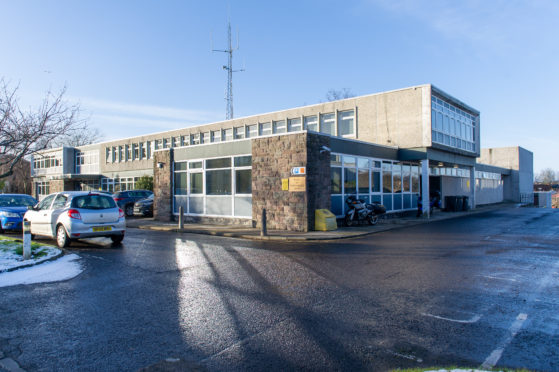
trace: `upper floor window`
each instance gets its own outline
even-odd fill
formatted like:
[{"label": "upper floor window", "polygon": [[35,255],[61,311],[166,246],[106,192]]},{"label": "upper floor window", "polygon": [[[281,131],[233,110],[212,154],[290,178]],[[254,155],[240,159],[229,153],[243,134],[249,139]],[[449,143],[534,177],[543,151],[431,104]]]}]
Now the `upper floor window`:
[{"label": "upper floor window", "polygon": [[342,111],[338,112],[338,136],[353,136],[355,133],[355,117],[354,110],[348,110],[346,111]]}]

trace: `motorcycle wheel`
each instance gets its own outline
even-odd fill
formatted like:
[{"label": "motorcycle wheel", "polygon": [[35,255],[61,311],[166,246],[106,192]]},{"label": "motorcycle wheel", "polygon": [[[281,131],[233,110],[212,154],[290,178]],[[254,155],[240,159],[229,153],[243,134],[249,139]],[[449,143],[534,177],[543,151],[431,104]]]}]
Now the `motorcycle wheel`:
[{"label": "motorcycle wheel", "polygon": [[350,217],[352,216],[346,215],[345,218],[345,224],[348,228],[349,227],[353,226],[354,222],[352,218]]},{"label": "motorcycle wheel", "polygon": [[376,225],[378,222],[378,216],[376,215],[370,215],[368,219],[369,224],[372,225]]}]

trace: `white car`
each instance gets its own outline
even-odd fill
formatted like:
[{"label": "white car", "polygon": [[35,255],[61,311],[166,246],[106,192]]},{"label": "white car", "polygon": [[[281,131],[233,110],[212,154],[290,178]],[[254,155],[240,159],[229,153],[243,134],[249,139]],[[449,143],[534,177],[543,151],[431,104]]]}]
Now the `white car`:
[{"label": "white car", "polygon": [[124,212],[116,204],[113,198],[109,195],[94,192],[80,191],[62,192],[48,195],[40,202],[26,212],[23,219],[30,222],[32,235],[45,236],[56,239],[58,247],[67,247],[72,240],[95,237],[110,237],[114,243],[120,243],[124,238],[126,226]]}]

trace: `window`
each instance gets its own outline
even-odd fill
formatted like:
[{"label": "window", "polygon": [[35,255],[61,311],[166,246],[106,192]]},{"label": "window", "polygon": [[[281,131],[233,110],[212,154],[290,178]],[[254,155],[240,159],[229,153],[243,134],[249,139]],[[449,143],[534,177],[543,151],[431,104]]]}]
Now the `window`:
[{"label": "window", "polygon": [[288,132],[292,132],[299,131],[302,129],[301,123],[301,119],[299,118],[295,118],[293,119],[288,119],[287,124],[287,128]]},{"label": "window", "polygon": [[252,194],[252,180],[251,169],[243,169],[235,171],[235,188],[236,194]]},{"label": "window", "polygon": [[331,170],[331,194],[340,194],[342,193],[341,180],[341,174],[342,168],[338,167],[332,167]]},{"label": "window", "polygon": [[163,143],[162,139],[156,139],[154,143],[154,149],[157,150],[162,149],[162,143]]},{"label": "window", "polygon": [[234,130],[234,139],[244,139],[245,137],[245,127],[243,126],[239,127],[235,127]]},{"label": "window", "polygon": [[349,110],[343,111],[338,112],[338,136],[353,136],[355,133],[355,125],[354,120],[355,116],[354,114],[354,110]]},{"label": "window", "polygon": [[119,151],[119,162],[123,162],[125,158],[124,157],[124,150],[123,146],[120,146],[118,147]]},{"label": "window", "polygon": [[111,159],[111,155],[110,148],[108,147],[106,147],[105,150],[106,163],[109,163]]},{"label": "window", "polygon": [[190,143],[190,137],[189,135],[185,135],[180,137],[180,146],[188,146]]},{"label": "window", "polygon": [[179,147],[179,142],[180,138],[178,137],[171,137],[172,147]]},{"label": "window", "polygon": [[274,134],[285,133],[286,131],[286,124],[285,120],[282,120],[278,121],[273,121],[273,132]]},{"label": "window", "polygon": [[233,140],[233,129],[231,128],[227,128],[222,131],[222,139],[225,141],[229,141]]},{"label": "window", "polygon": [[382,179],[383,187],[383,193],[392,193],[392,167],[391,163],[387,162],[383,162],[382,167],[383,181]]},{"label": "window", "polygon": [[203,173],[190,173],[190,194],[202,194],[203,192]]},{"label": "window", "polygon": [[318,125],[317,116],[307,116],[305,117],[304,118],[304,129],[311,131],[318,132]]},{"label": "window", "polygon": [[254,125],[247,125],[246,128],[246,138],[253,138],[258,136],[258,128],[256,124],[252,124]]},{"label": "window", "polygon": [[251,166],[252,164],[252,156],[250,155],[246,156],[239,156],[235,157],[234,162],[234,166],[236,167],[240,167]]},{"label": "window", "polygon": [[149,159],[153,158],[152,157],[152,143],[151,141],[147,141],[146,143],[147,157]]},{"label": "window", "polygon": [[335,135],[335,117],[334,113],[330,113],[326,114],[321,114],[320,117],[320,132],[326,134]]},{"label": "window", "polygon": [[272,134],[272,126],[270,122],[265,122],[267,123],[260,123],[259,126],[259,135],[262,136],[268,135]]},{"label": "window", "polygon": [[200,144],[200,133],[196,133],[196,134],[191,135],[191,143],[192,145],[196,145]]},{"label": "window", "polygon": [[144,142],[140,142],[139,145],[139,159],[145,159],[146,157],[146,150]]},{"label": "window", "polygon": [[206,195],[231,195],[231,169],[222,169],[220,170],[210,170],[206,171]]},{"label": "window", "polygon": [[134,160],[138,160],[140,156],[138,144],[137,143],[133,143],[135,144],[132,144],[132,159]]},{"label": "window", "polygon": [[206,143],[210,143],[210,132],[205,132],[201,134],[201,143],[206,144]]},{"label": "window", "polygon": [[216,131],[211,131],[211,142],[221,142],[221,136],[222,138],[221,130],[214,130]]},{"label": "window", "polygon": [[163,141],[163,148],[165,149],[170,147],[171,143],[170,139],[168,138],[164,138]]},{"label": "window", "polygon": [[67,197],[61,194],[58,194],[52,206],[52,209],[59,209],[63,208],[67,201]]},{"label": "window", "polygon": [[38,205],[38,209],[41,210],[45,210],[50,209],[50,207],[52,203],[54,198],[55,198],[56,194],[52,195],[50,195],[44,198]]},{"label": "window", "polygon": [[206,169],[210,169],[221,168],[231,167],[231,157],[228,157],[224,158],[210,159],[206,160]]}]

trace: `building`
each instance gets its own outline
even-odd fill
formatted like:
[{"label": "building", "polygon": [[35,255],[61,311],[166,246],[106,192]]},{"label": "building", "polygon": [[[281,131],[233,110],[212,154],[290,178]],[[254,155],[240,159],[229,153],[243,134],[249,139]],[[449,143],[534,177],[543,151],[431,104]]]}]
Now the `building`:
[{"label": "building", "polygon": [[[111,191],[132,189],[137,179],[145,174],[154,176],[154,214],[156,219],[171,220],[181,205],[190,220],[210,220],[228,223],[258,224],[263,209],[267,210],[268,228],[304,231],[313,230],[315,209],[326,208],[343,217],[346,197],[352,194],[370,202],[377,201],[385,205],[389,213],[416,210],[419,196],[428,201],[430,193],[439,191],[442,196],[468,196],[469,207],[508,200],[520,201],[527,182],[532,183],[532,153],[519,147],[509,151],[494,149],[488,152],[480,150],[480,112],[432,85],[422,85],[403,89],[357,97],[187,128],[74,148],[61,148],[43,152],[34,158],[32,171],[37,197],[56,191],[80,189],[101,189]],[[517,158],[508,162],[500,161],[508,156]]]}]

